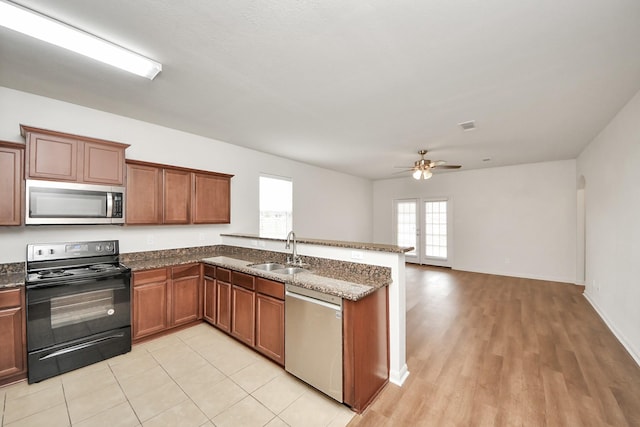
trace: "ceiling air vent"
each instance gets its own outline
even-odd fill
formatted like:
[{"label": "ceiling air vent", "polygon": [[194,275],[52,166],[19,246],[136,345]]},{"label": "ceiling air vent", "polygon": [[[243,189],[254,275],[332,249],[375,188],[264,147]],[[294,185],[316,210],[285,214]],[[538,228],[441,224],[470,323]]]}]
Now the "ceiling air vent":
[{"label": "ceiling air vent", "polygon": [[463,130],[464,131],[468,131],[476,129],[476,125],[474,120],[470,120],[472,121],[468,121],[459,123],[458,124]]}]

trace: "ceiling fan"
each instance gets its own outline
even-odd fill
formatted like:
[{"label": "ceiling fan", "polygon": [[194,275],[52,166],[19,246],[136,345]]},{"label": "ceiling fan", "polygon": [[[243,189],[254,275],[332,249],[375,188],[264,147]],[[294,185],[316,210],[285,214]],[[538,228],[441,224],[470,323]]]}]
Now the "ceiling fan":
[{"label": "ceiling fan", "polygon": [[407,169],[400,172],[411,172],[414,179],[418,180],[423,179],[427,179],[431,178],[432,174],[432,169],[458,169],[462,167],[461,165],[445,165],[446,162],[441,160],[435,161],[429,160],[424,157],[428,151],[423,149],[417,152],[421,155],[421,159],[414,162],[414,166],[410,167],[403,167]]}]

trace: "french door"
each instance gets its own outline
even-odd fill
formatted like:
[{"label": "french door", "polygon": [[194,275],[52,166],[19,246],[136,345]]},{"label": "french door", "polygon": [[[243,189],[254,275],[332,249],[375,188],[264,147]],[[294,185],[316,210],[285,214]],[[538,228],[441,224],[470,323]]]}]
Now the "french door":
[{"label": "french door", "polygon": [[417,199],[403,199],[395,201],[395,230],[396,244],[400,246],[409,246],[414,247],[412,251],[405,253],[406,262],[452,267],[452,248],[451,211],[450,200],[446,198],[430,199]]}]

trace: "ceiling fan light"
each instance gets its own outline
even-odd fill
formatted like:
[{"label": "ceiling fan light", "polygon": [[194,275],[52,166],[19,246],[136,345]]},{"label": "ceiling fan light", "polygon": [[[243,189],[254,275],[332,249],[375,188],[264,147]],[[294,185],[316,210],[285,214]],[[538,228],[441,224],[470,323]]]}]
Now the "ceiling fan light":
[{"label": "ceiling fan light", "polygon": [[418,180],[421,179],[422,174],[422,170],[416,168],[412,175],[414,179]]},{"label": "ceiling fan light", "polygon": [[423,171],[423,179],[428,179],[432,177],[432,172],[428,169],[427,169]]}]

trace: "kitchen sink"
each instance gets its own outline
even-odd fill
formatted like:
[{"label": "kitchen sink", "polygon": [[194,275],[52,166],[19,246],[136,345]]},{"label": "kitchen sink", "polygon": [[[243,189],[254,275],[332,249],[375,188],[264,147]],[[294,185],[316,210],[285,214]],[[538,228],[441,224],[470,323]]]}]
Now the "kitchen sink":
[{"label": "kitchen sink", "polygon": [[285,267],[287,268],[282,268],[274,270],[272,270],[273,273],[280,274],[285,274],[290,275],[306,271],[308,271],[303,268],[299,267]]},{"label": "kitchen sink", "polygon": [[249,267],[265,271],[271,271],[285,269],[285,265],[273,262],[266,262],[268,263],[263,263],[259,264],[249,265]]}]

